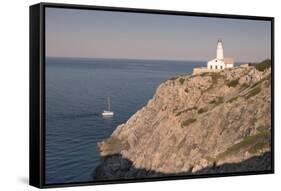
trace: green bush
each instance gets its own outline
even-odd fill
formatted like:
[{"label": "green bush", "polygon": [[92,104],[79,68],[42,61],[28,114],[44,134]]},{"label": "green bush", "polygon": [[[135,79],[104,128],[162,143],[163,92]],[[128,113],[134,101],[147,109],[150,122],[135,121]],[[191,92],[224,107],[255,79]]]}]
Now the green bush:
[{"label": "green bush", "polygon": [[191,108],[191,110],[195,110],[199,109],[195,106]]},{"label": "green bush", "polygon": [[265,126],[261,126],[257,127],[257,130],[260,132],[264,132],[262,131],[266,130]]},{"label": "green bush", "polygon": [[183,113],[193,110],[197,110],[198,109],[195,105],[194,107],[183,110],[178,112],[176,115],[177,116],[181,115]]},{"label": "green bush", "polygon": [[268,59],[261,62],[262,63],[254,64],[254,65],[257,70],[262,71],[263,71],[271,67],[271,61],[272,60]]},{"label": "green bush", "polygon": [[200,76],[202,76],[202,77],[210,75],[211,72],[203,72],[205,73],[201,73]]},{"label": "green bush", "polygon": [[209,102],[209,104],[213,104],[218,105],[224,102],[224,97],[220,96],[221,97],[218,97],[213,100]]},{"label": "green bush", "polygon": [[182,122],[181,126],[183,127],[181,128],[186,127],[195,122],[197,119],[193,118],[189,118],[191,119],[188,119]]},{"label": "green bush", "polygon": [[179,116],[182,112],[177,112],[175,116]]},{"label": "green bush", "polygon": [[208,109],[206,108],[201,108],[198,110],[198,114],[200,114],[208,111]]},{"label": "green bush", "polygon": [[218,97],[217,104],[219,104],[223,103],[224,99],[224,97]]},{"label": "green bush", "polygon": [[261,87],[259,86],[255,88],[250,91],[245,97],[246,99],[250,99],[249,98],[254,96],[261,92]]},{"label": "green bush", "polygon": [[211,75],[213,84],[216,84],[218,81],[218,79],[224,77],[218,73],[212,73]]},{"label": "green bush", "polygon": [[235,87],[239,84],[239,80],[237,79],[235,80],[233,80],[227,83],[228,87]]},{"label": "green bush", "polygon": [[180,78],[179,81],[181,85],[183,84],[185,80],[182,78]]},{"label": "green bush", "polygon": [[265,142],[259,142],[257,143],[249,149],[249,152],[252,153],[256,153],[261,150],[265,148],[269,147],[269,143]]},{"label": "green bush", "polygon": [[251,85],[244,83],[240,86],[240,91],[242,91],[246,89]]},{"label": "green bush", "polygon": [[210,100],[209,104],[213,104],[216,103],[216,99],[215,99],[211,101]]},{"label": "green bush", "polygon": [[262,79],[255,83],[251,86],[253,88],[262,84],[263,82],[268,81],[270,82],[271,80],[271,74],[269,74]]},{"label": "green bush", "polygon": [[271,134],[269,130],[258,134],[246,137],[240,142],[230,147],[224,152],[218,155],[217,158],[218,159],[223,158],[226,156],[237,153],[243,149],[251,148],[248,150],[254,152],[267,145],[270,143]]}]

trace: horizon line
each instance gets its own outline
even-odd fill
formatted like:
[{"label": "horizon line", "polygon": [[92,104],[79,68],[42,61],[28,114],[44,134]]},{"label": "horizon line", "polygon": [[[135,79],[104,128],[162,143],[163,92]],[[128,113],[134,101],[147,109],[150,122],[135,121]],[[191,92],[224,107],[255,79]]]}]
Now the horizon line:
[{"label": "horizon line", "polygon": [[[117,58],[111,57],[113,58],[96,57],[73,57],[55,56],[45,56],[46,59],[51,58],[58,58],[75,59],[97,59],[120,60],[143,60],[160,61],[176,61],[183,62],[187,61],[202,62],[208,62],[208,60],[195,60],[189,59],[191,60],[185,59],[170,59],[152,58]],[[269,58],[265,58],[257,62],[245,61],[235,61],[234,59],[234,63],[256,63],[264,61],[262,60],[271,59]]]}]

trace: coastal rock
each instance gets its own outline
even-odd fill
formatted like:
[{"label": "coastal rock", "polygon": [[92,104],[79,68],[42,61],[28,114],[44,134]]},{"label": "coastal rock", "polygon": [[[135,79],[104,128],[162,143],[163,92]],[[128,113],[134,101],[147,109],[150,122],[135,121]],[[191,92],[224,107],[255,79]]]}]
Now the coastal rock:
[{"label": "coastal rock", "polygon": [[104,159],[103,163],[96,169],[94,178],[99,179],[130,178],[147,177],[182,174],[214,173],[218,172],[245,171],[250,169],[261,170],[270,170],[271,116],[271,67],[267,68],[261,71],[254,66],[226,69],[217,73],[205,73],[194,75],[183,75],[168,80],[159,85],[152,99],[148,101],[147,105],[138,111],[124,124],[119,125],[109,138],[98,144],[101,155]]}]

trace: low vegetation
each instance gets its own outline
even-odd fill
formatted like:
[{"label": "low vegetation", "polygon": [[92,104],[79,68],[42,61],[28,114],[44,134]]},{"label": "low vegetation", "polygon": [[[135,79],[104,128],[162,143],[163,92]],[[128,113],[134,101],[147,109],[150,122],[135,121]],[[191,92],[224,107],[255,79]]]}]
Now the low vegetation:
[{"label": "low vegetation", "polygon": [[224,102],[224,97],[218,97],[217,102],[215,103],[220,104]]},{"label": "low vegetation", "polygon": [[218,73],[212,73],[211,75],[213,84],[216,84],[218,82],[219,78],[220,78],[224,77],[220,74]]},{"label": "low vegetation", "polygon": [[182,122],[181,126],[183,127],[181,128],[186,127],[195,122],[197,119],[193,118],[190,118]]},{"label": "low vegetation", "polygon": [[233,97],[227,101],[227,103],[231,103],[237,100],[238,98],[238,96],[234,97]]},{"label": "low vegetation", "polygon": [[216,99],[215,99],[211,101],[210,100],[209,104],[213,104],[216,103]]},{"label": "low vegetation", "polygon": [[212,79],[212,82],[210,86],[206,89],[201,92],[204,93],[214,88],[214,87],[218,82],[219,79],[224,77],[224,76],[218,73],[205,73],[205,75],[210,75]]},{"label": "low vegetation", "polygon": [[260,71],[264,71],[269,68],[271,67],[271,61],[272,60],[268,59],[261,62],[262,63],[254,64],[250,64],[254,66],[255,66],[256,69]]},{"label": "low vegetation", "polygon": [[245,98],[248,99],[260,93],[261,91],[261,87],[259,86],[257,87],[256,87],[249,91],[248,94],[246,94]]},{"label": "low vegetation", "polygon": [[235,87],[239,84],[239,80],[237,79],[235,80],[233,80],[227,83],[228,87]]},{"label": "low vegetation", "polygon": [[213,100],[208,103],[210,104],[218,105],[224,102],[224,97],[220,96],[218,97],[217,97]]},{"label": "low vegetation", "polygon": [[[271,81],[271,74],[268,75],[262,79],[255,83],[251,86],[252,88],[260,85],[264,82],[267,81]],[[270,84],[270,83],[269,82],[269,84]]]},{"label": "low vegetation", "polygon": [[190,111],[199,109],[195,106],[190,108],[177,112],[176,116],[182,115],[180,114]]},{"label": "low vegetation", "polygon": [[262,126],[257,127],[257,130],[261,133],[268,131],[268,128],[266,126],[260,125]]},{"label": "low vegetation", "polygon": [[252,153],[256,153],[261,150],[269,147],[270,144],[267,142],[259,142],[257,143],[249,149],[249,152]]},{"label": "low vegetation", "polygon": [[181,111],[175,114],[177,115],[174,116],[178,116],[181,115],[182,112]]},{"label": "low vegetation", "polygon": [[221,159],[229,155],[232,155],[237,153],[243,150],[247,149],[249,152],[254,153],[258,152],[259,150],[264,148],[268,146],[270,143],[271,134],[269,130],[258,134],[246,137],[240,142],[234,145],[229,148],[224,152],[220,154],[215,158],[220,159]]},{"label": "low vegetation", "polygon": [[240,91],[242,91],[248,88],[250,85],[246,83],[243,83],[240,87]]},{"label": "low vegetation", "polygon": [[203,72],[205,73],[202,73],[199,75],[203,77],[211,74],[211,72]]},{"label": "low vegetation", "polygon": [[179,81],[181,85],[183,84],[185,80],[182,78],[180,78]]},{"label": "low vegetation", "polygon": [[208,111],[208,108],[201,108],[198,110],[198,114],[204,113]]}]

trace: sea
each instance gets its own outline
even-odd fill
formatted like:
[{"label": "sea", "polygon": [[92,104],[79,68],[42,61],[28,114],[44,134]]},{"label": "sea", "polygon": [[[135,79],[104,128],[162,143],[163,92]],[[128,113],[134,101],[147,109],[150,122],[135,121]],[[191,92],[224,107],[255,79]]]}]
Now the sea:
[{"label": "sea", "polygon": [[[148,100],[152,98],[157,87],[164,81],[175,76],[185,74],[190,74],[193,68],[205,66],[207,62],[189,61],[155,60],[111,59],[67,58],[53,58],[47,57],[45,66],[46,78],[45,82],[46,96],[45,148],[45,184],[79,183],[95,181],[92,176],[95,169],[100,163],[101,159],[97,147],[97,143],[110,136],[117,126],[127,121],[134,113],[147,104]],[[114,117],[102,117],[101,113],[108,108],[107,100],[109,96],[111,104],[111,109],[114,113]]]}]

